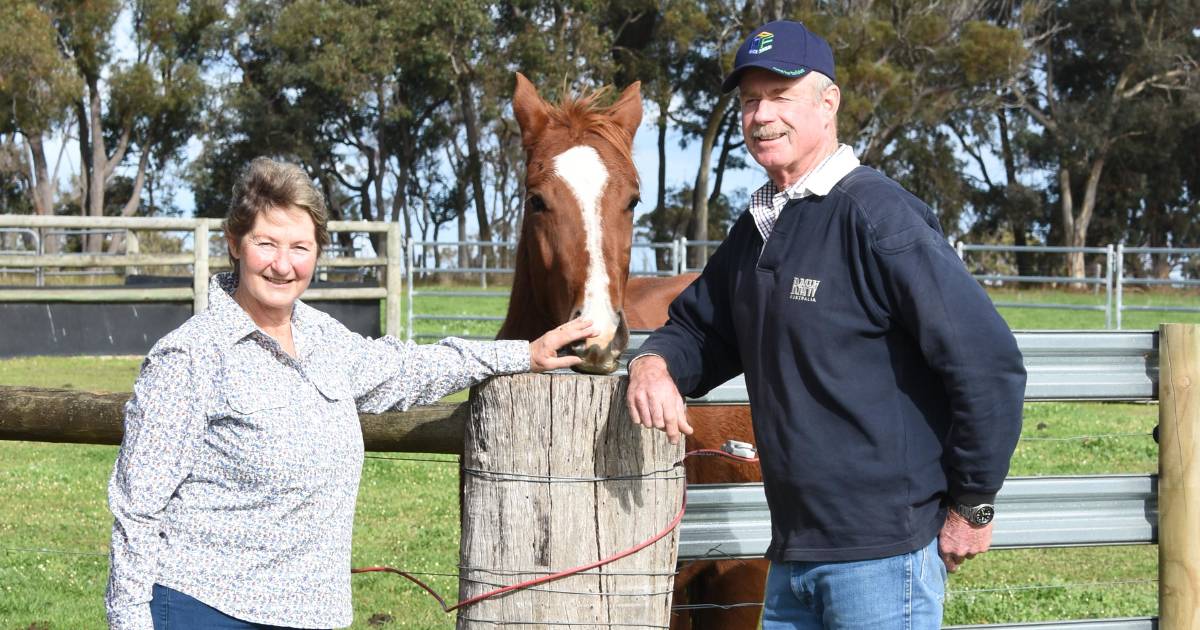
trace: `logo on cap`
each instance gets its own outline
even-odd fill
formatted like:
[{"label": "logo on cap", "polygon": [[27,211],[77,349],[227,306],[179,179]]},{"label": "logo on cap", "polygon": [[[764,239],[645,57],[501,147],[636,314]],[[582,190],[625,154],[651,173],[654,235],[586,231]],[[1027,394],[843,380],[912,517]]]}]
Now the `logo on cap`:
[{"label": "logo on cap", "polygon": [[764,31],[756,35],[753,39],[748,52],[753,55],[762,53],[772,49],[774,34]]},{"label": "logo on cap", "polygon": [[771,70],[775,72],[786,76],[793,77],[800,76],[806,73],[809,69],[805,68],[800,68],[791,70],[780,68],[775,66],[771,66]]}]

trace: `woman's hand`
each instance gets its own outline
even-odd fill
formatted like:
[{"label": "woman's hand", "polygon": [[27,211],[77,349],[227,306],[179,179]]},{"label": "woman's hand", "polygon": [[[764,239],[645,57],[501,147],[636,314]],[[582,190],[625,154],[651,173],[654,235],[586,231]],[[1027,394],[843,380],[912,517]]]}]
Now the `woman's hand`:
[{"label": "woman's hand", "polygon": [[595,336],[598,334],[592,326],[592,321],[581,318],[577,318],[555,328],[530,343],[530,371],[535,372],[544,372],[549,370],[574,366],[582,362],[582,357],[571,355],[558,357],[558,349],[580,340]]}]

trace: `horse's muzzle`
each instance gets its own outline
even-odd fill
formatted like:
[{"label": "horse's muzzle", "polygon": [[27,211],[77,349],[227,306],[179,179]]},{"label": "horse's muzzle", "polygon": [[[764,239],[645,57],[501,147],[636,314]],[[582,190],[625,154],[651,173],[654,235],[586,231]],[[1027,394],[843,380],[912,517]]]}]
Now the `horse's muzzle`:
[{"label": "horse's muzzle", "polygon": [[606,375],[618,370],[620,356],[627,346],[629,341],[629,332],[623,311],[618,311],[618,325],[612,338],[608,343],[601,345],[589,339],[581,340],[571,345],[570,352],[583,359],[582,363],[572,367],[575,371],[588,374]]}]

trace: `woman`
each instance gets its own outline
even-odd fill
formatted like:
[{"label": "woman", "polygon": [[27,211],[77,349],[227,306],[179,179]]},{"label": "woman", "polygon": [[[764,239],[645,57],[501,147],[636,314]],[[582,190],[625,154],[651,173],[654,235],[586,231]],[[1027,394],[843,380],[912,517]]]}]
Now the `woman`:
[{"label": "woman", "polygon": [[124,438],[109,486],[109,503],[114,516],[107,604],[110,625],[116,629],[233,628],[326,628],[348,626],[352,619],[349,579],[351,532],[364,449],[357,415],[426,404],[494,375],[554,369],[579,363],[578,357],[557,357],[556,349],[593,334],[589,321],[574,320],[534,341],[469,342],[452,338],[424,347],[390,337],[368,340],[298,300],[309,284],[322,248],[329,244],[324,200],[300,168],[261,158],[254,160],[238,182],[224,229],[235,272],[215,276],[207,309],[161,339],[148,354],[126,410]]}]

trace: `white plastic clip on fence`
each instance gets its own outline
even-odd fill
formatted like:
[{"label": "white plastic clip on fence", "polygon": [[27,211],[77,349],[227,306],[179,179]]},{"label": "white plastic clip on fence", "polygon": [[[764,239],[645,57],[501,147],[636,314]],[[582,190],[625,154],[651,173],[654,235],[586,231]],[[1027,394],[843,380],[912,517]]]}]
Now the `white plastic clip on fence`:
[{"label": "white plastic clip on fence", "polygon": [[731,439],[726,441],[722,446],[721,450],[732,455],[749,459],[756,457],[756,449],[752,444]]}]

